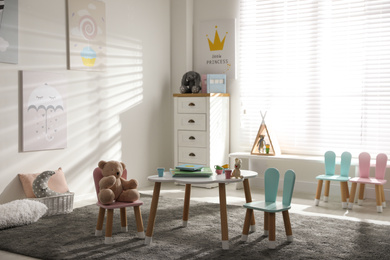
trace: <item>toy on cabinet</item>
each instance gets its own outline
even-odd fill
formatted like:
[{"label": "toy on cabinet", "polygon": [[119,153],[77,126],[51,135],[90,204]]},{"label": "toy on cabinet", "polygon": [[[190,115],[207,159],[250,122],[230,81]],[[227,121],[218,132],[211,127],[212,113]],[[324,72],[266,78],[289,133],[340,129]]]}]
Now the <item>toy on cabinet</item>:
[{"label": "toy on cabinet", "polygon": [[201,90],[201,78],[200,74],[194,71],[191,71],[187,72],[183,75],[181,84],[180,91],[182,94],[189,93],[199,93]]}]

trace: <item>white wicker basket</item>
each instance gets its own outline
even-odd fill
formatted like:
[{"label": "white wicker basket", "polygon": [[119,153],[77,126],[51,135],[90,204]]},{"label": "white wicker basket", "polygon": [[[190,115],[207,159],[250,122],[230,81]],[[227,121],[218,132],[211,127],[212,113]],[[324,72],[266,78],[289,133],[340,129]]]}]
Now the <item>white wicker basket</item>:
[{"label": "white wicker basket", "polygon": [[44,216],[48,216],[60,214],[64,214],[72,212],[73,210],[74,193],[73,192],[70,192],[59,195],[41,198],[32,198],[32,200],[36,200],[44,204],[48,207],[48,210]]}]

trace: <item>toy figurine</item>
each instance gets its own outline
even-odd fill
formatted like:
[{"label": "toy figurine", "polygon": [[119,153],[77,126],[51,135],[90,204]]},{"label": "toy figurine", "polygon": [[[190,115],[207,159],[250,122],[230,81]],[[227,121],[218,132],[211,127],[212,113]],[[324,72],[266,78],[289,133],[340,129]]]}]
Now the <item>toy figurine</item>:
[{"label": "toy figurine", "polygon": [[265,141],[265,135],[259,135],[260,138],[257,145],[258,145],[258,149],[259,153],[264,153],[264,148],[266,144]]}]

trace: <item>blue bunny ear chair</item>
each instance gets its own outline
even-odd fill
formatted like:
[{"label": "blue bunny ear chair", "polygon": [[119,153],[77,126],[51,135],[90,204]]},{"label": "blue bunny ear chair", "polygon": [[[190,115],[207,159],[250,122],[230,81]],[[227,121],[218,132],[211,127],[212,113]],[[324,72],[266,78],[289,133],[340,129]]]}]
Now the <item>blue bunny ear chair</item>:
[{"label": "blue bunny ear chair", "polygon": [[250,221],[253,215],[253,210],[264,211],[264,235],[269,237],[268,247],[273,250],[276,246],[275,237],[275,212],[282,212],[283,216],[284,224],[287,237],[287,241],[292,242],[293,238],[290,219],[288,210],[291,208],[291,203],[296,177],[295,172],[291,170],[286,171],[284,178],[283,195],[282,202],[276,202],[280,174],[276,168],[268,168],[265,172],[265,201],[251,202],[242,205],[249,210],[249,213],[245,219],[243,236],[241,240],[246,242],[249,229]]}]

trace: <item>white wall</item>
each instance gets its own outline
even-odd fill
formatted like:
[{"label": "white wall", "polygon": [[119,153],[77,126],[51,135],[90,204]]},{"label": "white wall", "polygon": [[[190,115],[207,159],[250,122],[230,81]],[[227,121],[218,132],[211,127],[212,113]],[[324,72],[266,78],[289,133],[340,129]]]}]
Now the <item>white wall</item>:
[{"label": "white wall", "polygon": [[[137,179],[142,186],[150,185],[145,177],[153,174],[158,166],[171,167],[173,161],[170,151],[172,151],[172,114],[169,100],[171,96],[170,71],[170,0],[105,0],[106,6],[108,68],[106,72],[84,72],[67,70],[66,35],[66,0],[19,0],[19,64],[0,64],[0,203],[24,197],[22,189],[17,177],[17,173],[35,173],[62,167],[71,191],[76,192],[76,199],[94,193],[92,173],[99,160],[121,160],[127,164],[130,176]],[[65,74],[69,82],[67,87],[68,129],[68,148],[59,150],[28,152],[21,152],[21,83],[18,72],[25,70],[61,72]]]}]

